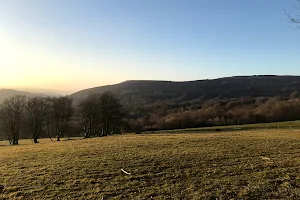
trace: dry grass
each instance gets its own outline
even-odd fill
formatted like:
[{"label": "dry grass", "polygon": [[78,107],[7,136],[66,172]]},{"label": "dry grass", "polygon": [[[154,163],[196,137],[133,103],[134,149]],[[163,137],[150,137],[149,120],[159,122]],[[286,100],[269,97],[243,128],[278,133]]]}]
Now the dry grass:
[{"label": "dry grass", "polygon": [[[0,185],[4,185],[4,190],[0,195],[0,199],[123,199],[233,199],[241,198],[246,199],[300,199],[300,131],[294,130],[265,130],[263,131],[249,131],[202,134],[179,134],[133,135],[118,136],[71,141],[52,142],[43,139],[40,144],[34,144],[29,140],[21,141],[19,146],[1,146],[5,143],[0,143]],[[121,169],[132,174],[130,175],[123,173]]]}]

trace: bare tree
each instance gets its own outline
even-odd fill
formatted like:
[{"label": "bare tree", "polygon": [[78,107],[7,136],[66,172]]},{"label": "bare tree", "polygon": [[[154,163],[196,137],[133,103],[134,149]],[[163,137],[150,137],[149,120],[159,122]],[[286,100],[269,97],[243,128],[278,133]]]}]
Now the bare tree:
[{"label": "bare tree", "polygon": [[122,113],[122,107],[120,103],[116,97],[110,92],[106,92],[102,94],[91,94],[88,98],[81,102],[80,107],[80,111],[82,120],[84,124],[85,137],[89,137],[92,135],[106,136],[114,133],[118,129],[120,129],[121,121],[123,116]]},{"label": "bare tree", "polygon": [[285,13],[291,23],[292,22],[294,24],[296,24],[296,28],[300,29],[300,0],[297,0],[297,4],[299,5],[295,6],[294,5],[293,11],[294,9],[294,13],[290,13],[292,12],[290,11],[285,10]]},{"label": "bare tree", "polygon": [[122,111],[122,107],[118,99],[110,92],[106,92],[101,95],[100,104],[100,122],[102,126],[102,135],[105,136],[110,135],[108,134],[113,134],[116,129],[120,127],[123,115]]},{"label": "bare tree", "polygon": [[38,139],[41,134],[43,129],[46,124],[45,123],[46,117],[49,111],[49,105],[47,102],[47,98],[41,97],[33,97],[28,100],[26,106],[27,113],[32,134],[34,141],[34,143],[38,143]]},{"label": "bare tree", "polygon": [[51,137],[51,133],[55,131],[53,131],[54,127],[53,129],[54,124],[53,115],[53,98],[49,97],[47,97],[46,100],[47,105],[49,109],[48,108],[48,112],[45,118],[45,122],[46,130],[48,136],[51,141],[53,141],[53,139]]},{"label": "bare tree", "polygon": [[97,132],[94,129],[98,123],[99,121],[99,117],[100,103],[101,95],[99,94],[91,94],[86,99],[81,102],[79,106],[80,108],[80,116],[84,125],[84,127],[85,137],[88,138],[91,136],[92,132]]},{"label": "bare tree", "polygon": [[11,145],[15,145],[18,144],[20,130],[20,126],[22,118],[22,115],[25,107],[26,101],[26,97],[24,96],[20,96],[18,95],[5,100],[1,106],[1,118],[2,126],[5,132],[7,133],[8,139]]},{"label": "bare tree", "polygon": [[68,98],[70,97],[64,96],[66,97],[62,97],[52,98],[52,118],[55,128],[55,132],[57,137],[57,141],[60,141],[60,139],[65,133],[69,125],[71,118],[73,114],[72,103],[72,99]]}]

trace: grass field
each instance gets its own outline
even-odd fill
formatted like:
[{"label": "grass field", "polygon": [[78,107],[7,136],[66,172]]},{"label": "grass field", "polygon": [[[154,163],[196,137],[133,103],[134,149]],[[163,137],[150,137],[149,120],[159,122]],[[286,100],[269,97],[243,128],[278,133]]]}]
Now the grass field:
[{"label": "grass field", "polygon": [[[209,133],[205,134],[155,134],[115,136],[100,138],[54,142],[42,139],[40,144],[32,144],[31,140],[20,141],[20,146],[3,146],[8,143],[0,143],[0,185],[4,186],[0,199],[155,199],[277,199],[300,199],[300,130],[261,130]],[[122,168],[131,175],[123,173]]]}]

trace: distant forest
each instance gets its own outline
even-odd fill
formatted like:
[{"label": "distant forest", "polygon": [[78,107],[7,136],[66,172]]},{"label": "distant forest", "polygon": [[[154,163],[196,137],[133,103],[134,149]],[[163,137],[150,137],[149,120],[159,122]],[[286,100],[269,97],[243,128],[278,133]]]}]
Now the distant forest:
[{"label": "distant forest", "polygon": [[[134,130],[147,131],[163,130],[174,129],[203,127],[216,126],[236,125],[273,122],[300,120],[300,100],[298,97],[298,93],[294,93],[289,97],[285,98],[277,97],[262,97],[252,98],[246,97],[227,99],[213,99],[197,103],[181,105],[177,107],[176,105],[169,106],[165,104],[160,104],[158,103],[151,106],[145,106],[144,113],[146,117],[137,117],[137,119],[130,119],[129,123]],[[152,111],[150,115],[147,111]]]},{"label": "distant forest", "polygon": [[[100,136],[130,132],[134,132],[138,133],[147,131],[178,129],[224,125],[235,125],[295,120],[300,120],[300,77],[296,76],[252,76],[250,77],[233,77],[211,80],[184,82],[152,81],[128,81],[120,84],[89,89],[75,93],[61,100],[66,101],[65,105],[69,105],[71,112],[65,130],[61,133],[55,129],[55,124],[51,125],[51,132],[44,123],[39,137],[89,136],[87,137]],[[32,130],[29,123],[25,123],[30,115],[23,115],[24,122],[20,124],[20,138],[32,138]],[[2,127],[0,137],[7,140],[7,135]],[[109,123],[109,127],[105,127],[105,117],[110,116]],[[51,121],[56,119],[52,109]]]},{"label": "distant forest", "polygon": [[182,82],[158,81],[127,81],[123,83],[115,85],[93,88],[75,93],[71,96],[74,100],[74,104],[84,98],[91,93],[101,93],[107,91],[113,92],[120,100],[122,104],[127,111],[127,119],[132,131],[152,131],[166,129],[175,129],[212,126],[221,125],[230,125],[273,122],[300,119],[300,105],[299,101],[300,81],[300,76],[285,76],[262,75],[258,76],[246,76],[222,78],[213,80],[206,80]]}]

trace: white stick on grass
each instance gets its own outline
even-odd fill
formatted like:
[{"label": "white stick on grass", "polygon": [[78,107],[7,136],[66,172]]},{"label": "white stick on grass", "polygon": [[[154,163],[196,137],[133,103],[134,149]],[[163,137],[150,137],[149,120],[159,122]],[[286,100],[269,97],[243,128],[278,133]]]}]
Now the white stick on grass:
[{"label": "white stick on grass", "polygon": [[128,172],[123,169],[121,169],[122,172],[128,175],[130,175],[132,174]]}]

